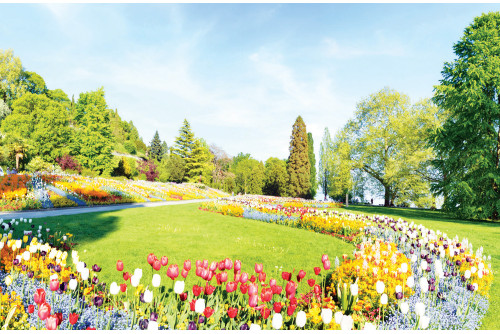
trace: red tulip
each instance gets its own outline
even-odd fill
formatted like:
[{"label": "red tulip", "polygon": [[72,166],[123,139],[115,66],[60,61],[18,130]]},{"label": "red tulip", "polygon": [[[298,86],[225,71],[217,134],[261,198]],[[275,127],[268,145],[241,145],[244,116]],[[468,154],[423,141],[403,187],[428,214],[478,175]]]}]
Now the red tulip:
[{"label": "red tulip", "polygon": [[203,290],[203,288],[197,285],[194,285],[192,289],[193,289],[193,292],[194,296],[198,297],[201,293]]},{"label": "red tulip", "polygon": [[183,301],[187,300],[188,295],[187,292],[183,292],[185,293],[181,293],[179,296],[181,301]]},{"label": "red tulip", "polygon": [[290,305],[297,306],[298,302],[297,298],[293,297],[289,299],[290,301]]},{"label": "red tulip", "polygon": [[249,284],[249,288],[248,291],[249,295],[256,295],[258,293],[258,289],[257,285],[251,284],[250,286]]},{"label": "red tulip", "polygon": [[213,286],[207,283],[206,287],[205,288],[205,292],[204,290],[205,295],[211,295],[215,290],[215,286]]},{"label": "red tulip", "polygon": [[271,287],[276,285],[277,282],[276,279],[272,278],[271,280],[270,278],[269,284]]},{"label": "red tulip", "polygon": [[228,282],[226,286],[226,291],[229,293],[234,292],[237,288],[238,282],[236,281],[232,281],[234,282]]},{"label": "red tulip", "polygon": [[121,285],[120,283],[120,291],[122,292],[126,292],[127,288],[127,284],[126,283],[122,283]]},{"label": "red tulip", "polygon": [[217,285],[221,285],[222,281],[221,283],[221,273],[219,273],[215,275],[216,277],[216,279]]},{"label": "red tulip", "polygon": [[225,270],[225,263],[226,262],[222,261],[218,263],[218,269],[222,271]]},{"label": "red tulip", "polygon": [[87,327],[86,330],[96,330],[96,328],[92,327]]},{"label": "red tulip", "polygon": [[261,292],[261,298],[262,302],[267,302],[271,301],[273,295],[272,290],[271,288],[263,288]]},{"label": "red tulip", "polygon": [[234,269],[237,270],[241,270],[241,262],[240,260],[236,260],[234,265]]},{"label": "red tulip", "polygon": [[270,313],[270,309],[269,309],[266,307],[262,309],[261,312],[261,316],[265,319],[267,319],[269,317]]},{"label": "red tulip", "polygon": [[254,282],[255,284],[256,278],[253,274],[250,278],[250,280],[253,284]]},{"label": "red tulip", "polygon": [[298,276],[301,278],[299,279],[303,279],[306,275],[306,272],[304,270],[300,270]]},{"label": "red tulip", "polygon": [[49,317],[51,310],[51,309],[50,305],[44,302],[43,304],[39,305],[38,315],[40,319],[40,320],[44,321],[45,320]]},{"label": "red tulip", "polygon": [[296,307],[296,305],[290,305],[287,310],[287,315],[292,316],[295,311]]},{"label": "red tulip", "polygon": [[195,264],[196,267],[201,267],[202,265],[202,261],[201,260],[197,260]]},{"label": "red tulip", "polygon": [[322,263],[324,263],[324,262],[329,260],[328,255],[327,254],[323,254],[322,257]]},{"label": "red tulip", "polygon": [[291,281],[289,281],[286,286],[285,289],[287,295],[294,295],[296,291],[296,286],[295,282]]},{"label": "red tulip", "polygon": [[191,261],[189,260],[185,260],[184,263],[184,268],[186,271],[190,271],[191,269]]},{"label": "red tulip", "polygon": [[330,261],[328,260],[326,260],[323,264],[325,270],[329,270],[331,267]]},{"label": "red tulip", "polygon": [[275,286],[271,286],[271,287],[273,294],[275,294],[280,295],[282,291],[282,287],[281,286],[273,285]]},{"label": "red tulip", "polygon": [[176,263],[172,265],[171,264],[167,270],[167,276],[173,280],[175,280],[179,275],[179,269]]},{"label": "red tulip", "polygon": [[313,287],[315,284],[315,280],[313,279],[309,279],[307,282],[310,287]]},{"label": "red tulip", "polygon": [[63,317],[62,313],[60,312],[58,313],[54,313],[54,316],[56,316],[57,322],[57,326],[58,326],[62,323]]},{"label": "red tulip", "polygon": [[218,263],[215,261],[213,261],[210,265],[210,267],[208,269],[211,271],[215,271],[217,269]]},{"label": "red tulip", "polygon": [[255,272],[258,274],[262,272],[263,270],[263,264],[257,264],[256,262],[255,267]]},{"label": "red tulip", "polygon": [[346,260],[348,256],[347,254],[343,254],[342,256],[343,260]]},{"label": "red tulip", "polygon": [[255,295],[250,295],[249,300],[249,306],[252,307],[256,307],[258,302],[258,295],[254,294]]},{"label": "red tulip", "polygon": [[287,272],[282,272],[282,278],[287,281],[290,281],[291,277],[291,273]]},{"label": "red tulip", "polygon": [[246,284],[241,284],[240,286],[240,290],[242,294],[246,294],[248,290],[249,286]]},{"label": "red tulip", "polygon": [[191,311],[195,311],[195,306],[196,300],[194,299],[189,303],[190,305],[190,307]]},{"label": "red tulip", "polygon": [[227,282],[228,278],[228,273],[226,272],[222,272],[221,275],[221,282]]},{"label": "red tulip", "polygon": [[154,261],[155,261],[156,257],[153,253],[151,253],[147,256],[147,260],[148,264],[153,265]]},{"label": "red tulip", "polygon": [[208,280],[208,279],[210,276],[210,271],[207,269],[203,269],[201,276],[204,280]]},{"label": "red tulip", "polygon": [[231,259],[227,258],[226,258],[224,262],[225,262],[225,266],[226,270],[228,270],[232,269],[233,264]]},{"label": "red tulip", "polygon": [[197,266],[196,269],[195,273],[197,275],[195,276],[201,277],[202,273],[204,269],[201,267]]},{"label": "red tulip", "polygon": [[181,274],[182,277],[185,278],[188,276],[189,273],[190,272],[185,269],[182,269]]},{"label": "red tulip", "polygon": [[116,266],[117,271],[123,271],[124,267],[124,263],[120,260],[118,260]]},{"label": "red tulip", "polygon": [[228,316],[232,319],[236,317],[238,312],[238,309],[236,308],[230,307],[227,312]]},{"label": "red tulip", "polygon": [[209,318],[214,312],[214,310],[212,308],[208,307],[207,306],[203,312],[203,313],[206,318]]},{"label": "red tulip", "polygon": [[266,273],[262,272],[260,274],[259,272],[258,278],[261,283],[265,282],[266,278]]},{"label": "red tulip", "polygon": [[245,272],[241,274],[240,281],[242,283],[246,283],[248,280],[248,273]]},{"label": "red tulip", "polygon": [[152,266],[154,270],[159,271],[161,269],[162,265],[161,266],[161,261],[157,260],[155,260],[152,265]]},{"label": "red tulip", "polygon": [[130,279],[131,275],[127,272],[123,273],[123,278],[126,282],[127,281]]},{"label": "red tulip", "polygon": [[28,306],[28,313],[32,314],[34,311],[34,304],[33,306],[32,304]]},{"label": "red tulip", "polygon": [[59,281],[56,279],[50,281],[50,285],[49,286],[51,291],[57,291],[59,288]]},{"label": "red tulip", "polygon": [[46,294],[44,289],[38,288],[40,289],[37,289],[34,295],[34,302],[38,305],[45,303],[45,300]]},{"label": "red tulip", "polygon": [[76,313],[72,313],[70,314],[69,315],[69,320],[70,324],[75,325],[79,318],[79,315]]},{"label": "red tulip", "polygon": [[166,256],[162,256],[160,262],[161,260],[161,265],[164,266],[166,266],[168,263],[168,257]]},{"label": "red tulip", "polygon": [[318,295],[321,294],[321,286],[319,285],[315,285],[314,288],[314,293]]},{"label": "red tulip", "polygon": [[239,282],[241,278],[241,274],[237,273],[235,274],[234,275],[234,281],[235,281]]},{"label": "red tulip", "polygon": [[213,271],[209,271],[207,281],[211,281],[213,277],[215,274],[215,272]]},{"label": "red tulip", "polygon": [[273,304],[273,308],[275,312],[276,313],[280,313],[282,308],[282,306],[281,302],[276,302]]},{"label": "red tulip", "polygon": [[57,322],[58,320],[56,316],[54,315],[51,316],[46,318],[46,326],[47,330],[56,330],[57,328]]},{"label": "red tulip", "polygon": [[314,269],[315,275],[319,275],[321,271],[321,268],[319,267],[314,267]]},{"label": "red tulip", "polygon": [[202,265],[203,263],[203,267],[206,269],[208,269],[208,260],[204,259]]}]

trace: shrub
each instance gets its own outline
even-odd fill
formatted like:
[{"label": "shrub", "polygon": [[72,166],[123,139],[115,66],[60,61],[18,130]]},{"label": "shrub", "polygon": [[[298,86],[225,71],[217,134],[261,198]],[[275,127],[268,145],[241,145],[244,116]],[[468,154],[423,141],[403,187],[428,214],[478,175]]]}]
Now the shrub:
[{"label": "shrub", "polygon": [[51,167],[51,165],[43,160],[41,157],[37,156],[30,161],[26,167],[27,170],[31,172],[44,171],[50,171]]},{"label": "shrub", "polygon": [[127,152],[131,154],[135,154],[136,152],[136,148],[133,142],[129,141],[127,141],[124,143],[124,147]]},{"label": "shrub", "polygon": [[70,155],[65,155],[62,157],[56,158],[56,161],[59,165],[64,171],[69,170],[77,171],[79,173],[83,172],[81,166],[75,158]]},{"label": "shrub", "polygon": [[149,181],[153,181],[157,178],[159,174],[157,170],[157,167],[153,159],[152,159],[148,161],[141,161],[139,164],[138,169],[141,174],[145,175],[147,180]]}]

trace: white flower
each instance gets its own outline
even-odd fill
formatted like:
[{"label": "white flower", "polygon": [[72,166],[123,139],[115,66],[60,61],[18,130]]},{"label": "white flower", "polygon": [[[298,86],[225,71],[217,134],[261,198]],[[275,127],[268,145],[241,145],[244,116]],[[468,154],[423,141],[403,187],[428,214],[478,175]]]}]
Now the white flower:
[{"label": "white flower", "polygon": [[350,285],[350,291],[352,296],[357,296],[358,294],[358,287],[357,283],[355,283]]},{"label": "white flower", "polygon": [[74,291],[75,290],[76,290],[78,282],[76,279],[70,279],[68,284],[70,289]]},{"label": "white flower", "polygon": [[154,274],[152,279],[152,283],[153,287],[159,287],[161,283],[161,276],[158,274]]},{"label": "white flower", "polygon": [[148,303],[152,302],[153,298],[153,292],[148,290],[147,288],[144,292],[144,296],[143,297],[145,302]]},{"label": "white flower", "polygon": [[471,284],[473,285],[474,289],[474,291],[477,291],[478,289],[478,284],[476,283]]},{"label": "white flower", "polygon": [[426,278],[425,277],[421,277],[419,283],[421,291],[424,293],[428,292],[428,282]]},{"label": "white flower", "polygon": [[279,313],[275,313],[273,316],[272,320],[272,324],[273,328],[277,330],[281,328],[282,326],[283,319],[281,314]]},{"label": "white flower", "polygon": [[402,292],[402,287],[399,285],[398,284],[395,288],[395,292],[398,293],[398,292]]},{"label": "white flower", "polygon": [[409,309],[409,304],[406,302],[402,302],[400,306],[401,311],[405,316],[408,313]]},{"label": "white flower", "polygon": [[112,282],[110,286],[110,293],[113,295],[119,294],[118,293],[120,289],[116,282]]},{"label": "white flower", "polygon": [[329,324],[332,320],[333,314],[332,310],[327,308],[328,309],[323,308],[321,312],[321,317],[324,324]]},{"label": "white flower", "polygon": [[154,330],[154,331],[158,330],[158,323],[155,321],[149,321],[147,330]]},{"label": "white flower", "polygon": [[304,311],[300,311],[297,313],[296,322],[297,327],[302,328],[305,326],[307,318],[306,317],[306,313]]},{"label": "white flower", "polygon": [[12,280],[13,281],[11,276],[10,275],[6,277],[5,279],[5,283],[8,287],[9,286],[12,284]]},{"label": "white flower", "polygon": [[3,249],[4,245],[5,245],[4,242],[0,242],[0,250]]},{"label": "white flower", "polygon": [[388,297],[387,294],[383,293],[380,299],[381,306],[382,305],[387,305],[388,301]]},{"label": "white flower", "polygon": [[471,272],[470,270],[466,270],[464,274],[464,276],[467,280],[468,279],[471,277]]},{"label": "white flower", "polygon": [[56,274],[54,274],[50,276],[50,280],[58,280],[58,275]]},{"label": "white flower", "polygon": [[136,268],[134,272],[134,276],[137,276],[139,280],[142,278],[142,269],[138,268]]},{"label": "white flower", "polygon": [[202,314],[205,309],[205,300],[203,299],[197,299],[195,303],[195,312],[199,314]]},{"label": "white flower", "polygon": [[177,294],[181,294],[184,290],[185,286],[185,282],[183,281],[176,281],[175,285],[174,286],[174,292]]},{"label": "white flower", "polygon": [[427,270],[428,265],[426,260],[422,260],[421,263],[421,267],[423,271]]},{"label": "white flower", "polygon": [[482,271],[484,268],[484,263],[482,262],[480,262],[478,266],[479,271]]},{"label": "white flower", "polygon": [[413,288],[414,284],[415,283],[414,278],[413,276],[409,276],[407,279],[407,283],[408,287]]},{"label": "white flower", "polygon": [[339,311],[337,311],[334,315],[335,322],[340,325],[343,315],[343,313]]},{"label": "white flower", "polygon": [[82,280],[87,280],[89,277],[89,269],[87,268],[83,268],[83,271],[82,269],[81,274]]},{"label": "white flower", "polygon": [[367,322],[364,327],[363,330],[367,330],[372,331],[378,330],[377,329],[376,325]]},{"label": "white flower", "polygon": [[252,323],[250,326],[249,330],[252,331],[262,330],[261,329],[261,327],[257,324]]},{"label": "white flower", "polygon": [[481,279],[482,279],[483,275],[483,271],[481,269],[478,273],[478,278]]},{"label": "white flower", "polygon": [[80,272],[80,274],[85,267],[84,262],[79,261],[78,263],[77,261],[76,268],[77,272]]},{"label": "white flower", "polygon": [[402,273],[406,273],[408,269],[408,264],[405,262],[401,264],[401,271]]},{"label": "white flower", "polygon": [[340,327],[341,325],[341,330],[352,330],[353,322],[353,320],[351,316],[343,316],[341,322]]},{"label": "white flower", "polygon": [[376,291],[380,294],[382,294],[384,292],[385,288],[385,284],[381,281],[377,281],[376,286]]},{"label": "white flower", "polygon": [[421,302],[417,302],[415,305],[415,312],[417,315],[418,316],[422,317],[425,313],[425,305]]},{"label": "white flower", "polygon": [[430,319],[428,316],[422,315],[419,320],[419,327],[422,329],[427,329],[429,325]]},{"label": "white flower", "polygon": [[474,265],[472,268],[471,266],[470,272],[471,270],[471,274],[475,274],[477,270],[477,269]]},{"label": "white flower", "polygon": [[133,287],[137,287],[138,286],[140,281],[140,277],[136,276],[137,275],[132,275],[130,279],[131,279],[131,284]]},{"label": "white flower", "polygon": [[414,253],[411,257],[411,262],[413,263],[417,261],[417,257]]},{"label": "white flower", "polygon": [[29,251],[25,251],[23,254],[23,258],[25,261],[29,261],[30,259],[31,253]]}]

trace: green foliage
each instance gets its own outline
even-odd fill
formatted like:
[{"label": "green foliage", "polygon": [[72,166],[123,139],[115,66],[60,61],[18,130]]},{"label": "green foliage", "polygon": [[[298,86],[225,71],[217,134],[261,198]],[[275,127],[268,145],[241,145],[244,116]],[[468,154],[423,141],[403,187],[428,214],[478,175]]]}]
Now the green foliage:
[{"label": "green foliage", "polygon": [[21,80],[23,81],[25,86],[26,86],[26,91],[31,93],[34,94],[46,94],[47,92],[47,87],[44,80],[41,76],[34,72],[30,72],[26,71],[27,72],[23,72]]},{"label": "green foliage", "polygon": [[114,149],[120,153],[137,154],[137,152],[146,152],[146,146],[142,140],[139,136],[137,128],[134,125],[132,121],[129,122],[123,121],[119,115],[117,110],[108,110],[109,114],[109,122],[112,134],[115,139],[114,142]]},{"label": "green foliage", "polygon": [[308,139],[308,155],[310,166],[310,179],[311,187],[307,196],[307,198],[312,199],[314,199],[316,195],[317,191],[317,185],[318,187],[316,176],[316,160],[314,150],[314,143],[312,135],[312,133],[307,133]]},{"label": "green foliage", "polygon": [[445,197],[443,209],[464,218],[498,218],[500,210],[500,172],[499,168],[500,154],[500,101],[499,97],[500,87],[500,12],[493,12],[475,18],[473,23],[465,29],[463,37],[452,47],[457,57],[455,61],[445,64],[442,72],[443,78],[435,89],[434,103],[448,112],[449,116],[441,127],[431,137],[430,142],[438,155],[433,164],[440,170],[440,177],[434,181],[433,190]]},{"label": "green foliage", "polygon": [[12,106],[12,113],[3,120],[1,127],[1,132],[8,136],[26,139],[29,146],[28,154],[42,157],[47,161],[53,163],[57,157],[61,156],[69,152],[67,147],[70,136],[70,130],[64,109],[61,104],[51,100],[46,96],[27,93],[15,101]]},{"label": "green foliage", "polygon": [[6,118],[12,112],[8,105],[2,100],[0,98],[0,126],[2,121],[2,120]]},{"label": "green foliage", "polygon": [[73,137],[72,146],[73,150],[76,154],[78,160],[83,166],[92,170],[102,173],[106,172],[110,173],[112,169],[111,160],[112,142],[113,138],[109,124],[109,113],[106,109],[106,102],[104,96],[104,90],[101,88],[96,91],[81,94],[76,105],[76,115],[75,120],[78,127]]},{"label": "green foliage", "polygon": [[47,90],[46,94],[50,99],[60,103],[64,105],[66,104],[70,104],[72,102],[71,101],[67,95],[63,90],[59,89],[54,89],[56,90]]},{"label": "green foliage", "polygon": [[231,171],[235,176],[234,180],[235,182],[235,186],[234,191],[238,193],[251,194],[262,194],[264,185],[265,171],[264,165],[260,162],[250,157],[250,154],[245,154],[241,153],[233,160],[237,162],[231,167]]},{"label": "green foliage", "polygon": [[324,197],[326,199],[328,194],[331,192],[331,182],[330,178],[331,172],[331,161],[333,161],[331,156],[333,151],[333,145],[328,128],[325,127],[323,138],[320,144],[319,170],[318,173],[318,182],[321,186]]},{"label": "green foliage", "polygon": [[[225,187],[232,185],[234,182],[234,174],[230,173],[229,170],[232,160],[227,154],[224,150],[214,145],[210,145],[210,151],[213,157],[212,160],[213,169],[212,172],[212,180],[211,187],[227,191]],[[233,180],[226,182],[226,178],[231,177],[233,178]],[[229,193],[234,190],[233,188]],[[228,175],[231,174],[231,176]]]},{"label": "green foliage", "polygon": [[281,196],[287,196],[287,186],[288,176],[286,168],[286,162],[277,158],[270,157],[265,164],[265,177],[263,191],[264,195]]},{"label": "green foliage", "polygon": [[21,61],[19,58],[14,56],[14,52],[11,50],[5,50],[0,49],[0,99],[7,103],[10,107],[13,101],[23,95],[26,91],[26,86],[22,79],[23,77],[23,69]]},{"label": "green foliage", "polygon": [[308,144],[306,128],[305,124],[301,116],[298,116],[293,126],[289,152],[290,150],[290,155],[288,159],[287,171],[290,178],[288,191],[291,197],[300,197],[304,198],[308,195],[311,188],[310,171],[310,165],[308,153]]},{"label": "green foliage", "polygon": [[41,157],[37,156],[35,158],[31,159],[31,160],[27,165],[26,167],[27,171],[32,172],[50,171],[52,168],[51,164],[48,163],[44,161]]},{"label": "green foliage", "polygon": [[172,149],[172,153],[177,155],[181,157],[187,164],[187,159],[191,158],[191,153],[195,145],[195,139],[194,134],[191,129],[189,122],[185,118],[183,124],[179,131],[179,135],[176,139],[174,145]]},{"label": "green foliage", "polygon": [[172,182],[181,183],[183,180],[185,176],[185,161],[180,156],[175,154],[171,154],[168,158],[166,166],[166,171],[168,174],[168,180]]},{"label": "green foliage", "polygon": [[158,161],[161,161],[163,155],[162,144],[157,130],[151,142],[150,147],[149,154],[150,158],[155,159]]},{"label": "green foliage", "polygon": [[118,166],[113,169],[112,176],[118,176],[116,177],[122,176],[127,177],[125,178],[130,179],[132,175],[132,170],[128,160],[124,157],[121,157],[121,158],[118,163]]},{"label": "green foliage", "polygon": [[354,163],[351,158],[351,147],[347,137],[346,129],[342,129],[336,136],[331,148],[331,152],[329,164],[330,168],[329,172],[330,184],[331,189],[329,193],[330,197],[335,198],[342,197],[340,198],[346,197],[346,206],[349,203],[348,198],[349,194],[352,190],[353,184],[353,179],[351,173],[352,172]]},{"label": "green foliage", "polygon": [[185,167],[186,171],[186,175],[185,178],[190,182],[198,182],[206,184],[210,184],[212,175],[213,165],[211,162],[213,157],[206,142],[203,139],[197,138],[194,143],[193,148],[189,157],[185,159],[186,163]]},{"label": "green foliage", "polygon": [[135,154],[136,152],[136,148],[133,142],[130,141],[126,141],[123,145],[125,150],[130,154]]},{"label": "green foliage", "polygon": [[99,172],[97,171],[92,170],[88,168],[83,168],[81,174],[83,176],[87,177],[94,178],[99,176]]}]

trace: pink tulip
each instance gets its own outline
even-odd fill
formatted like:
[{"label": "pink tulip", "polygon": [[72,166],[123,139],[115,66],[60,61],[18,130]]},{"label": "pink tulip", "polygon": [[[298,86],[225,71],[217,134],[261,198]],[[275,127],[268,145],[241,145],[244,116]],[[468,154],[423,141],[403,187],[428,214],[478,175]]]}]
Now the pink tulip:
[{"label": "pink tulip", "polygon": [[326,260],[323,264],[325,270],[329,270],[331,267],[330,261],[328,260]]},{"label": "pink tulip", "polygon": [[166,266],[168,263],[168,257],[164,256],[162,256],[161,259],[161,264],[162,266]]},{"label": "pink tulip", "polygon": [[263,264],[257,264],[256,262],[255,267],[255,272],[258,274],[262,272],[263,270]]},{"label": "pink tulip", "polygon": [[226,272],[222,272],[221,275],[221,282],[226,282],[228,279],[228,273]]},{"label": "pink tulip", "polygon": [[208,280],[210,273],[211,272],[207,269],[202,269],[201,278],[205,280]]},{"label": "pink tulip", "polygon": [[270,278],[269,284],[271,287],[276,285],[277,283],[276,279],[272,278],[271,280]]},{"label": "pink tulip", "polygon": [[237,270],[241,270],[241,262],[240,260],[236,260],[234,265],[234,269]]},{"label": "pink tulip", "polygon": [[258,289],[257,285],[251,284],[249,287],[248,291],[249,295],[254,295],[258,293]]},{"label": "pink tulip", "polygon": [[248,278],[248,273],[245,272],[241,274],[240,282],[243,284],[247,282],[249,277]]},{"label": "pink tulip", "polygon": [[161,268],[162,267],[161,262],[160,260],[155,260],[152,265],[153,269],[157,271],[159,271]]},{"label": "pink tulip", "polygon": [[237,273],[234,275],[234,281],[239,282],[241,277],[241,274]]},{"label": "pink tulip", "polygon": [[45,320],[49,317],[51,310],[50,304],[44,303],[39,306],[38,315],[41,321]]},{"label": "pink tulip", "polygon": [[184,263],[184,268],[186,271],[190,271],[191,269],[191,262],[190,260],[186,260]]},{"label": "pink tulip", "polygon": [[196,263],[196,267],[201,267],[202,265],[202,261],[201,260],[197,260]]},{"label": "pink tulip", "polygon": [[323,254],[322,256],[322,260],[323,264],[324,262],[329,260],[328,255],[327,254]]},{"label": "pink tulip", "polygon": [[196,273],[195,271],[196,276],[201,277],[202,275],[202,273],[204,269],[201,267],[197,266],[196,269]]},{"label": "pink tulip", "polygon": [[179,276],[179,269],[176,263],[172,265],[171,264],[167,270],[167,276],[173,280]]},{"label": "pink tulip", "polygon": [[256,294],[252,295],[250,295],[249,302],[249,306],[252,307],[256,307],[258,302],[258,295]]},{"label": "pink tulip", "polygon": [[184,279],[185,278],[188,276],[189,273],[190,272],[184,269],[181,271],[181,275]]},{"label": "pink tulip", "polygon": [[233,292],[237,289],[238,283],[239,282],[235,281],[233,282],[228,282],[226,286],[226,291],[229,293]]},{"label": "pink tulip", "polygon": [[56,279],[52,280],[51,279],[50,286],[50,290],[52,291],[56,291],[58,290],[60,285],[59,286],[59,281]]},{"label": "pink tulip", "polygon": [[258,278],[261,283],[265,282],[266,278],[266,273],[262,272],[260,273],[259,274]]},{"label": "pink tulip", "polygon": [[206,269],[208,269],[208,260],[204,259],[203,262],[203,267]]},{"label": "pink tulip", "polygon": [[148,264],[153,265],[154,260],[155,262],[156,256],[152,253],[151,253],[147,256],[147,260]]},{"label": "pink tulip", "polygon": [[215,272],[213,271],[209,271],[208,281],[211,281],[213,277],[215,274]]},{"label": "pink tulip", "polygon": [[226,262],[222,261],[218,263],[218,269],[222,271],[225,270],[225,263]]},{"label": "pink tulip", "polygon": [[46,326],[47,330],[57,330],[58,320],[57,316],[55,315],[51,315],[53,316],[49,316],[46,320]]},{"label": "pink tulip", "polygon": [[225,260],[225,266],[226,270],[228,270],[232,269],[233,264],[231,259],[227,258]]},{"label": "pink tulip", "polygon": [[213,261],[210,266],[210,268],[209,266],[210,271],[215,271],[217,269],[218,263],[215,261]]}]

